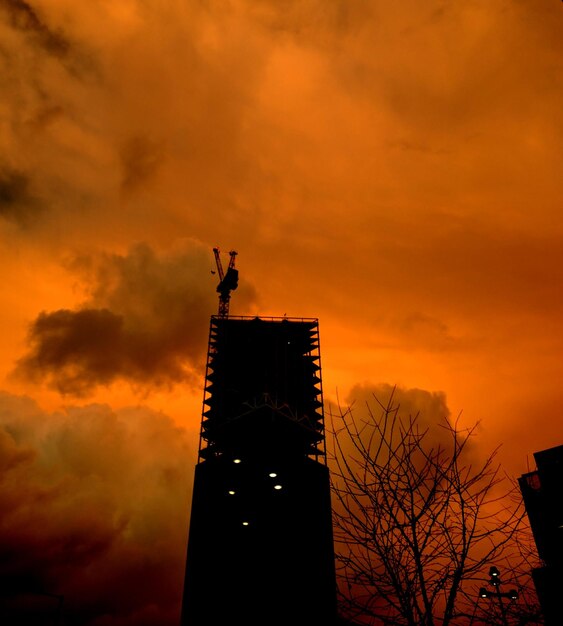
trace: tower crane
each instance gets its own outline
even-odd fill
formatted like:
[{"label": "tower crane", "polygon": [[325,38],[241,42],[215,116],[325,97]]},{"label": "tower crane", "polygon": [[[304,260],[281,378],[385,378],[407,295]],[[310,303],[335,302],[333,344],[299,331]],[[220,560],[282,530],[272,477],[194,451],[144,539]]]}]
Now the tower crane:
[{"label": "tower crane", "polygon": [[213,249],[219,277],[220,281],[216,289],[219,294],[219,303],[218,316],[223,318],[228,316],[230,296],[232,290],[236,289],[238,285],[238,270],[234,268],[237,252],[233,250],[229,251],[230,259],[226,273],[224,273],[220,255],[220,251],[218,247],[213,248]]}]

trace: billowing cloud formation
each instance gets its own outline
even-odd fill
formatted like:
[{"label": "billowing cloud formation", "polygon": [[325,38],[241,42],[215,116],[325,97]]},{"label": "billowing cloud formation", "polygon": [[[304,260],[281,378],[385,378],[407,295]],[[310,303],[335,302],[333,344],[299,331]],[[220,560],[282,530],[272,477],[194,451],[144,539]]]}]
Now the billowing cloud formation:
[{"label": "billowing cloud formation", "polygon": [[446,395],[443,391],[433,392],[422,389],[408,389],[384,383],[372,384],[367,383],[354,385],[345,401],[354,411],[364,411],[369,407],[377,416],[380,406],[398,408],[400,414],[406,417],[417,416],[426,424],[443,423],[444,419],[450,419],[450,411],[447,405]]},{"label": "billowing cloud formation", "polygon": [[[358,424],[371,420],[371,415],[380,422],[386,409],[391,417],[396,413],[400,422],[406,425],[411,419],[416,420],[416,427],[420,433],[426,432],[425,439],[425,447],[431,446],[439,447],[447,451],[452,449],[452,433],[449,428],[453,427],[458,431],[460,442],[472,431],[464,447],[464,458],[477,464],[484,463],[487,458],[496,456],[497,445],[493,445],[489,448],[481,446],[475,437],[482,433],[478,418],[467,423],[458,416],[452,415],[447,403],[446,394],[442,391],[433,391],[417,388],[408,388],[382,383],[373,384],[363,383],[352,387],[344,405],[340,407],[340,411],[351,410]],[[335,422],[338,428],[338,417]],[[346,438],[342,438],[342,444]]]},{"label": "billowing cloud formation", "polygon": [[427,390],[414,388],[408,389],[384,383],[374,384],[365,383],[355,385],[350,391],[345,404],[340,410],[345,411],[349,408],[353,413],[356,420],[360,424],[364,421],[370,421],[371,414],[378,422],[382,417],[384,413],[388,409],[391,418],[395,412],[402,423],[407,424],[410,419],[416,419],[417,426],[421,432],[428,430],[428,440],[447,449],[451,443],[451,435],[445,427],[451,420],[451,415],[447,403],[446,395],[443,391],[433,392]]},{"label": "billowing cloud formation", "polygon": [[[214,289],[216,280],[210,274],[211,262],[209,250],[193,242],[184,242],[170,252],[158,253],[146,244],[137,244],[128,253],[76,258],[71,265],[90,286],[90,297],[79,309],[42,312],[33,323],[29,332],[30,352],[19,361],[16,372],[34,381],[45,380],[62,393],[81,395],[88,393],[97,385],[107,385],[119,379],[150,387],[191,381],[195,369],[201,373],[210,314],[217,312],[217,296]],[[243,284],[236,293],[238,302],[249,303],[255,298],[252,288]]]},{"label": "billowing cloud formation", "polygon": [[[63,412],[45,413],[31,399],[1,393],[0,398],[0,580],[4,600],[19,618],[46,594],[63,595],[64,623],[93,626],[146,625],[172,626],[178,623],[183,576],[193,458],[185,432],[164,415],[143,407],[129,408],[114,411],[106,405],[74,406]],[[53,614],[53,601],[49,606],[48,597],[41,607],[44,619]]]}]

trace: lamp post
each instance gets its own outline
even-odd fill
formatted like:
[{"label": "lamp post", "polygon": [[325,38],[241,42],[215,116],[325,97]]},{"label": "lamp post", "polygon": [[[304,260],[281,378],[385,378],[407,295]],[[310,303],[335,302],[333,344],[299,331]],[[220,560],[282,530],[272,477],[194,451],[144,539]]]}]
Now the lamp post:
[{"label": "lamp post", "polygon": [[508,626],[507,618],[503,601],[503,598],[507,598],[512,601],[516,600],[518,597],[517,591],[512,589],[507,592],[501,592],[500,589],[501,582],[499,569],[494,566],[492,566],[489,571],[489,575],[490,577],[489,582],[493,587],[495,591],[488,591],[485,587],[481,587],[479,591],[479,597],[484,598],[490,598],[497,597],[499,603],[502,619],[504,626]]}]

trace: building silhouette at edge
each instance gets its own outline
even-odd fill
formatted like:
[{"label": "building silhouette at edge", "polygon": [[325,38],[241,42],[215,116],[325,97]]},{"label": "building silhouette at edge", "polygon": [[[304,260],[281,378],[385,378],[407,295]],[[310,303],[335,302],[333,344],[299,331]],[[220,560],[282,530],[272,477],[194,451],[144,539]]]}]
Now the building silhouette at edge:
[{"label": "building silhouette at edge", "polygon": [[532,570],[532,576],[545,621],[545,626],[561,626],[563,622],[563,445],[533,453],[537,470],[522,475],[518,480],[538,553],[543,565]]},{"label": "building silhouette at edge", "polygon": [[233,624],[281,626],[329,626],[336,622],[336,591],[329,474],[326,464],[323,403],[318,320],[314,318],[211,317],[198,461],[195,470],[181,620],[182,626],[215,626]]}]

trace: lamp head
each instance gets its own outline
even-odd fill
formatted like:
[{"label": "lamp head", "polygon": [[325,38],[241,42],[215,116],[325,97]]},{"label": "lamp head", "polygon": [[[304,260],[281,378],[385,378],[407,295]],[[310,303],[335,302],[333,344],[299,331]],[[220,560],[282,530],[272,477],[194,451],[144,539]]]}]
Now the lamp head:
[{"label": "lamp head", "polygon": [[501,583],[501,581],[499,575],[499,570],[494,566],[492,566],[489,571],[490,578],[490,582],[493,586],[498,587]]}]

